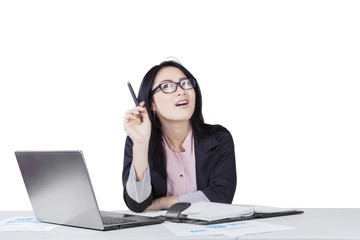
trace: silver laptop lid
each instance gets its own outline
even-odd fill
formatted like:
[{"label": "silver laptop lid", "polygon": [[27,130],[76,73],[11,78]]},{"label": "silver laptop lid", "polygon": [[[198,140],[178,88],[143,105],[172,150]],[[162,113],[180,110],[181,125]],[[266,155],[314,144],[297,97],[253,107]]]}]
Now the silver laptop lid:
[{"label": "silver laptop lid", "polygon": [[104,228],[89,176],[83,156],[82,151],[17,151],[15,153],[23,178],[36,218],[40,219],[45,222],[74,226],[97,229],[101,230]]}]

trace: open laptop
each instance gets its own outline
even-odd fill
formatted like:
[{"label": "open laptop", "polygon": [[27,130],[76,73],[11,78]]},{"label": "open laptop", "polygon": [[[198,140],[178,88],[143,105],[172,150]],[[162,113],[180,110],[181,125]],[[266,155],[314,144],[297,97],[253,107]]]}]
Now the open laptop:
[{"label": "open laptop", "polygon": [[99,230],[108,230],[146,225],[161,223],[165,220],[161,217],[149,217],[111,212],[100,212],[98,206],[93,189],[83,155],[81,151],[16,151],[15,153],[19,166],[36,218],[44,222]]}]

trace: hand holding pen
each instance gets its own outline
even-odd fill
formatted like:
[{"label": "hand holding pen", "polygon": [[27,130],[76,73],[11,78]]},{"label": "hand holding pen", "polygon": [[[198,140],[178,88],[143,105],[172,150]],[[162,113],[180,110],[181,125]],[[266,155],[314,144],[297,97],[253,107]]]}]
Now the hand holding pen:
[{"label": "hand holding pen", "polygon": [[128,83],[129,90],[135,103],[136,107],[127,111],[124,118],[124,129],[134,143],[148,143],[150,138],[151,130],[151,123],[146,110],[144,101],[139,103],[133,90],[130,83]]},{"label": "hand holding pen", "polygon": [[[136,96],[130,83],[129,81],[127,84],[131,94],[136,106],[140,106],[137,98],[136,97]],[[142,114],[140,111],[140,119],[142,123],[143,121]]]}]

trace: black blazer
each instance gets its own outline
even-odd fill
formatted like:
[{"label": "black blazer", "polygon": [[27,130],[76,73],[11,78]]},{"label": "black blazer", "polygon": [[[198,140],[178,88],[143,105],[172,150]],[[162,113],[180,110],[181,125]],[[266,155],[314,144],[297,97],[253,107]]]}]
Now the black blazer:
[{"label": "black blazer", "polygon": [[[211,125],[205,124],[202,132],[194,132],[194,144],[195,152],[197,188],[202,191],[211,202],[231,203],[235,192],[237,179],[236,175],[235,154],[233,140],[229,131],[225,128],[219,125]],[[124,159],[123,174],[124,200],[129,209],[135,212],[141,212],[151,205],[153,200],[167,195],[167,179],[165,162],[165,158],[163,152],[159,154],[158,151],[152,151],[150,146],[148,158],[150,169],[152,191],[149,197],[139,204],[129,196],[126,190],[126,182],[128,178],[130,169],[132,162],[132,151],[133,143],[129,136],[127,137],[125,146]]]}]

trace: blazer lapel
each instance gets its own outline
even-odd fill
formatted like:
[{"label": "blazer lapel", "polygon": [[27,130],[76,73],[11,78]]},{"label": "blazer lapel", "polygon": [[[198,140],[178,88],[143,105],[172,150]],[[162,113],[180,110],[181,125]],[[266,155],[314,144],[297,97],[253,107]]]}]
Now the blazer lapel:
[{"label": "blazer lapel", "polygon": [[216,140],[214,135],[201,135],[197,136],[194,136],[195,146],[196,169],[196,173],[197,185],[199,191],[209,185],[209,174],[211,170],[213,161],[219,157],[219,153],[215,151],[216,147],[220,144],[218,140]]}]

